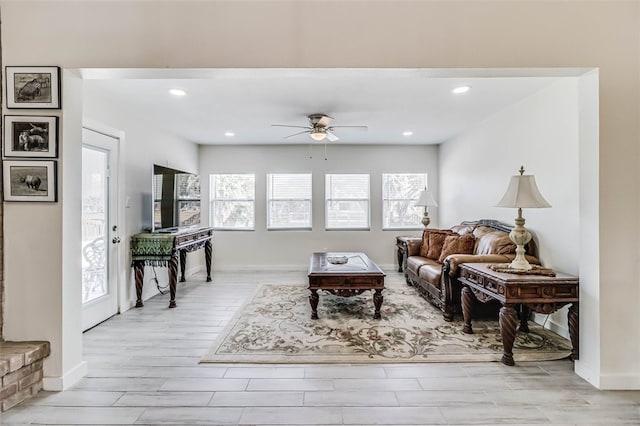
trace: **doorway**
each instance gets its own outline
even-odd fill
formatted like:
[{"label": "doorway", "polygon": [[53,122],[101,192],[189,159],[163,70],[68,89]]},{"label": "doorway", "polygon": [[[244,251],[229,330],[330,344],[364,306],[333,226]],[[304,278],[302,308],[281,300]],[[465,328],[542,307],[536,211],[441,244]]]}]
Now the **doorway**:
[{"label": "doorway", "polygon": [[118,313],[118,296],[119,284],[118,263],[120,242],[118,220],[118,159],[119,139],[115,137],[87,128],[83,128],[82,163],[82,243],[81,247],[82,275],[82,297],[83,309],[82,320],[83,330],[86,330]]}]

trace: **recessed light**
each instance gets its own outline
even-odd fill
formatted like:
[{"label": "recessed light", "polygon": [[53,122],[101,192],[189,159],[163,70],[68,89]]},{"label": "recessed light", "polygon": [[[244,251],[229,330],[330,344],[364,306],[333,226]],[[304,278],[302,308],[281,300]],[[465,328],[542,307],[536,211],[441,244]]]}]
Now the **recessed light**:
[{"label": "recessed light", "polygon": [[175,89],[169,89],[169,93],[174,96],[185,96],[187,92],[181,89],[177,89],[173,88]]},{"label": "recessed light", "polygon": [[224,133],[225,136],[230,137],[231,137],[235,136],[235,133],[230,131],[228,131]]},{"label": "recessed light", "polygon": [[404,136],[412,136],[413,134],[413,132],[411,131],[405,131],[401,134]]},{"label": "recessed light", "polygon": [[456,94],[460,94],[465,93],[469,91],[471,87],[469,86],[461,86],[454,88],[452,91],[452,93]]}]

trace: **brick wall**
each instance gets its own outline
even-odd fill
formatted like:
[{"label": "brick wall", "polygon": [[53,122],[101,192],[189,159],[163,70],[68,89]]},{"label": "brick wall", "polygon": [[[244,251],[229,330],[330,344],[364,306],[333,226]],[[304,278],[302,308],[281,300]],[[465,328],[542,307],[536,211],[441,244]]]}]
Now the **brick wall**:
[{"label": "brick wall", "polygon": [[50,346],[48,342],[0,342],[0,375],[1,379],[0,396],[0,412],[4,412],[35,394],[42,389],[43,369],[43,359],[50,354]]}]

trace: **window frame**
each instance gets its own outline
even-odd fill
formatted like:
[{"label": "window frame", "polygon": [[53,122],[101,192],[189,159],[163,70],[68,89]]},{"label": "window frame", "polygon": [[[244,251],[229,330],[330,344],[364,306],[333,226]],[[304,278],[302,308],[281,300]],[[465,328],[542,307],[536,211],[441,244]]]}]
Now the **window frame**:
[{"label": "window frame", "polygon": [[[268,231],[289,231],[312,230],[313,226],[313,174],[310,172],[278,172],[274,173],[266,173],[266,227]],[[302,226],[289,226],[283,227],[271,225],[271,213],[270,204],[274,201],[299,201],[308,202],[309,208],[309,220],[308,225]],[[309,198],[290,198],[286,199],[272,198],[271,194],[272,186],[271,176],[285,176],[288,175],[292,175],[309,176]]]},{"label": "window frame", "polygon": [[[371,231],[371,175],[368,173],[326,173],[324,181],[325,187],[325,231]],[[367,223],[366,226],[360,227],[356,227],[352,226],[348,227],[329,227],[329,205],[331,201],[366,201],[367,211],[366,219]],[[359,198],[341,198],[337,199],[333,198],[329,198],[328,189],[329,176],[349,176],[347,175],[356,176],[367,176],[367,199]]]},{"label": "window frame", "polygon": [[424,184],[421,190],[423,190],[428,187],[428,172],[383,172],[381,178],[381,199],[382,203],[381,210],[382,231],[415,230],[420,230],[425,228],[419,220],[413,227],[406,224],[403,226],[395,227],[385,226],[385,222],[387,215],[386,202],[391,201],[407,201],[415,203],[416,199],[414,198],[385,198],[385,188],[386,182],[385,177],[388,175],[424,175]]},{"label": "window frame", "polygon": [[[209,194],[210,198],[209,203],[210,210],[209,215],[211,226],[214,230],[223,231],[255,231],[256,223],[256,173],[211,173],[209,176],[209,184],[210,182]],[[251,202],[253,205],[252,223],[250,227],[238,227],[218,226],[214,223],[215,211],[215,204],[217,201],[228,202]],[[215,197],[216,189],[214,177],[219,176],[230,176],[228,175],[243,176],[249,176],[253,177],[253,192],[250,198],[242,199],[218,199]]]}]

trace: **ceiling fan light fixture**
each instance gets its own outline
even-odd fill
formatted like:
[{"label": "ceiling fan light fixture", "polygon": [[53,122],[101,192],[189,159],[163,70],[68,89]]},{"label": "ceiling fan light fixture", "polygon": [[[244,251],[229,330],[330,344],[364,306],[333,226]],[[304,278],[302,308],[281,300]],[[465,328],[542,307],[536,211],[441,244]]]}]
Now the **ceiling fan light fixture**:
[{"label": "ceiling fan light fixture", "polygon": [[326,138],[326,132],[322,131],[314,131],[310,133],[311,138],[317,141],[320,141]]}]

